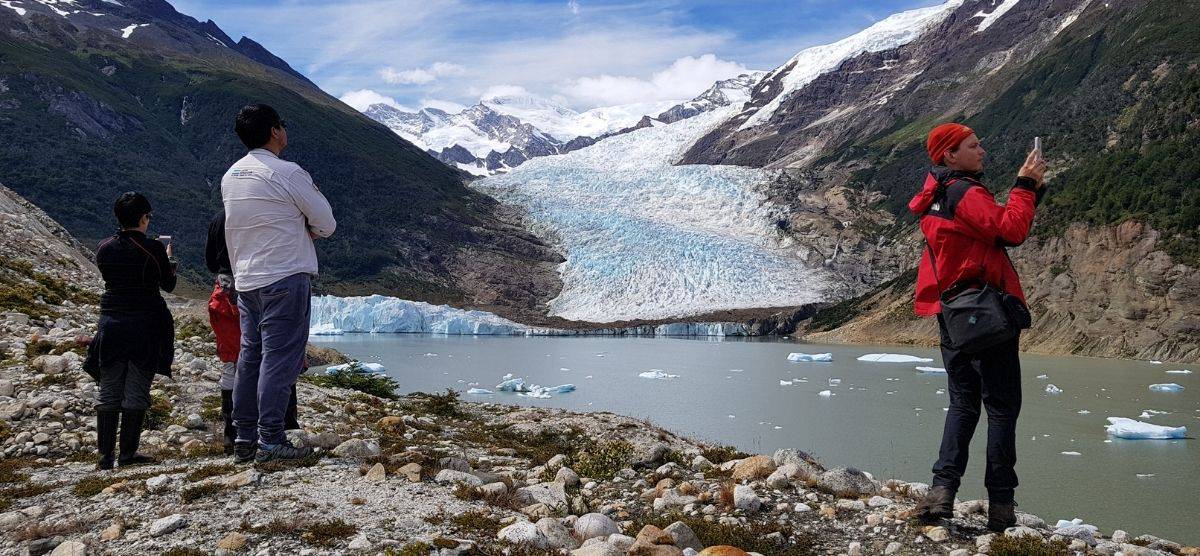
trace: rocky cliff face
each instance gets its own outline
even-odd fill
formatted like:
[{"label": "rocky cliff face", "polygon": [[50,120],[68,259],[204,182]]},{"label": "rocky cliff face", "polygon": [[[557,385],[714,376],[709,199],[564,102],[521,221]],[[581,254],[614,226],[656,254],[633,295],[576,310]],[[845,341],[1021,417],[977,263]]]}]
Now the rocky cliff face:
[{"label": "rocky cliff face", "polygon": [[[1034,326],[1023,334],[1022,347],[1029,352],[1049,354],[1067,354],[1191,362],[1200,361],[1200,269],[1177,262],[1161,250],[1162,234],[1141,223],[1129,221],[1117,226],[1071,225],[1061,237],[1034,238],[1011,252],[1034,316]],[[915,274],[910,272],[874,291],[841,304],[807,323],[809,339],[821,341],[934,345],[938,344],[936,321],[914,317],[912,307]],[[908,253],[909,264],[914,264],[920,248],[916,247]],[[920,245],[914,237],[909,243]]]}]

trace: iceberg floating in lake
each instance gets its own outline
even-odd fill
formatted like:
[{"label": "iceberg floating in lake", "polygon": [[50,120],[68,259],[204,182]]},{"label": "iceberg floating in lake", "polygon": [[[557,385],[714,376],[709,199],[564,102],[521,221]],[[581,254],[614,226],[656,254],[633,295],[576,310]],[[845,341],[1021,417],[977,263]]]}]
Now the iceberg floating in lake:
[{"label": "iceberg floating in lake", "polygon": [[1150,391],[1163,392],[1180,392],[1184,390],[1184,387],[1175,383],[1163,383],[1161,384],[1153,384],[1149,386]]},{"label": "iceberg floating in lake", "polygon": [[1064,451],[1060,453],[1062,454],[1060,455],[1070,456],[1079,456],[1083,455],[1079,452],[1075,451]]},{"label": "iceberg floating in lake", "polygon": [[354,361],[354,362],[343,364],[330,366],[326,368],[326,373],[331,374],[343,370],[347,370],[356,365],[365,371],[375,373],[383,373],[387,371],[386,367],[378,363],[365,363]]},{"label": "iceberg floating in lake", "polygon": [[495,387],[497,391],[514,392],[525,392],[528,391],[523,378],[507,378],[512,375],[505,375],[505,379]]},{"label": "iceberg floating in lake", "polygon": [[331,324],[327,323],[323,323],[314,326],[310,326],[309,336],[323,336],[344,335],[344,330],[335,327]]},{"label": "iceberg floating in lake", "polygon": [[945,374],[947,369],[943,368],[926,366],[918,366],[914,369],[923,373],[932,373]]},{"label": "iceberg floating in lake", "polygon": [[862,355],[856,359],[859,361],[868,362],[891,363],[913,363],[932,362],[933,359],[901,354],[876,353]]},{"label": "iceberg floating in lake", "polygon": [[648,371],[640,373],[638,376],[641,378],[650,379],[657,379],[661,380],[678,378],[679,375],[670,374],[658,369],[653,369]]},{"label": "iceberg floating in lake", "polygon": [[1167,427],[1120,417],[1108,417],[1109,425],[1105,426],[1108,434],[1119,438],[1130,439],[1184,439],[1187,432],[1187,427]]},{"label": "iceberg floating in lake", "polygon": [[842,380],[841,378],[829,378],[828,380],[828,384],[832,386],[841,384]]},{"label": "iceberg floating in lake", "polygon": [[796,362],[832,362],[833,358],[831,353],[806,354],[807,353],[790,353],[787,358],[789,361]]},{"label": "iceberg floating in lake", "polygon": [[1171,374],[1192,374],[1192,371],[1187,369],[1183,369],[1179,370],[1170,370],[1166,371],[1166,373]]},{"label": "iceberg floating in lake", "polygon": [[793,385],[793,381],[786,381],[781,379],[780,381],[779,379],[779,385],[782,386],[789,386]]},{"label": "iceberg floating in lake", "polygon": [[1052,394],[1059,394],[1063,392],[1062,389],[1053,384],[1048,384],[1045,388],[1045,392]]},{"label": "iceberg floating in lake", "polygon": [[1035,378],[1042,379],[1047,379],[1048,377],[1048,375],[1044,374],[1040,374],[1042,375],[1039,375]]},{"label": "iceberg floating in lake", "polygon": [[824,397],[828,398],[834,395],[830,390],[824,390],[819,392],[818,391],[818,396]]},{"label": "iceberg floating in lake", "polygon": [[479,388],[471,388],[467,390],[467,395],[490,395],[495,393],[487,389]]},{"label": "iceberg floating in lake", "polygon": [[547,387],[534,384],[528,386],[521,377],[511,378],[511,374],[507,374],[502,382],[496,386],[496,391],[515,393],[520,396],[538,398],[549,398],[556,394],[562,394],[572,392],[577,388],[572,384],[566,384],[557,386]]}]

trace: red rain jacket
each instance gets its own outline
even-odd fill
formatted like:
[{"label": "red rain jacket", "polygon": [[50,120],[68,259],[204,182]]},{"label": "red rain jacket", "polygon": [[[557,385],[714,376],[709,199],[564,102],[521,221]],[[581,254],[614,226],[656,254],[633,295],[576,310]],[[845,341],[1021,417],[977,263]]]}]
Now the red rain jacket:
[{"label": "red rain jacket", "polygon": [[217,350],[219,359],[223,362],[237,362],[240,350],[240,317],[236,302],[236,292],[224,289],[218,282],[214,287],[208,303],[210,323],[216,337]]},{"label": "red rain jacket", "polygon": [[920,217],[920,226],[928,244],[919,263],[914,309],[918,316],[932,316],[940,313],[940,297],[943,292],[962,281],[980,281],[995,285],[1024,301],[1024,296],[1017,273],[1006,252],[1006,247],[1020,245],[1028,236],[1032,223],[1036,204],[1040,201],[1044,188],[1038,190],[1035,179],[1018,178],[1006,205],[997,204],[992,193],[980,182],[977,174],[935,166],[927,176],[923,188],[909,203],[909,209]]}]

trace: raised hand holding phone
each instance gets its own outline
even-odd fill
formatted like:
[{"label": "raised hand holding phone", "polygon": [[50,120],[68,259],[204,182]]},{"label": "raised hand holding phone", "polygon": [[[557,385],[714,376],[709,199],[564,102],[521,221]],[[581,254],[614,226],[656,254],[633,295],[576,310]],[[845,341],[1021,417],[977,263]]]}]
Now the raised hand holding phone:
[{"label": "raised hand holding phone", "polygon": [[1021,177],[1026,177],[1036,180],[1038,189],[1044,185],[1044,175],[1046,164],[1042,156],[1040,137],[1035,138],[1034,147],[1028,154],[1026,159],[1018,174]]}]

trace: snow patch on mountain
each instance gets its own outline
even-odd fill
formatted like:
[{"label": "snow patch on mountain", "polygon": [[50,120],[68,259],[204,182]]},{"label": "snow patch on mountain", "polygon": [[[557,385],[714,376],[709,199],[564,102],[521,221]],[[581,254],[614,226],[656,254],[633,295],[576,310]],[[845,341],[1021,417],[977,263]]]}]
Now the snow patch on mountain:
[{"label": "snow patch on mountain", "polygon": [[553,101],[532,95],[503,95],[483,99],[483,104],[501,113],[513,116],[563,142],[579,137],[597,137],[633,126],[644,116],[657,114],[679,103],[680,100],[648,102],[594,108],[580,113]]},{"label": "snow patch on mountain", "polygon": [[983,32],[1017,4],[1020,0],[1000,0],[1000,4],[996,6],[996,0],[992,0],[993,9],[989,14],[982,11],[977,13],[972,17],[983,17],[976,30],[976,33]]},{"label": "snow patch on mountain", "polygon": [[23,8],[13,5],[13,0],[0,0],[0,6],[3,6],[13,10],[17,13],[18,16],[24,16],[27,11]]},{"label": "snow patch on mountain", "polygon": [[[133,24],[119,30],[123,39],[129,39],[135,30],[141,27],[147,26],[150,24]],[[211,38],[211,35],[208,36]]]},{"label": "snow patch on mountain", "polygon": [[561,294],[550,302],[551,314],[569,319],[602,322],[639,319],[666,319],[724,309],[797,305],[821,299],[825,278],[778,245],[776,225],[781,209],[767,202],[757,187],[774,175],[768,171],[734,166],[674,165],[681,153],[713,127],[731,116],[740,107],[732,106],[667,125],[642,128],[561,156],[534,159],[506,174],[474,182],[474,187],[503,201],[526,209],[532,230],[560,246],[567,259],[560,268],[564,284]]},{"label": "snow patch on mountain", "polygon": [[877,52],[898,47],[913,41],[934,25],[940,22],[965,0],[949,0],[940,5],[897,13],[882,20],[860,32],[833,43],[809,48],[800,52],[784,64],[764,77],[763,81],[769,82],[781,78],[781,89],[770,102],[752,114],[740,128],[744,130],[760,125],[768,121],[789,94],[800,89],[821,75],[837,68],[843,61],[867,52]]}]

